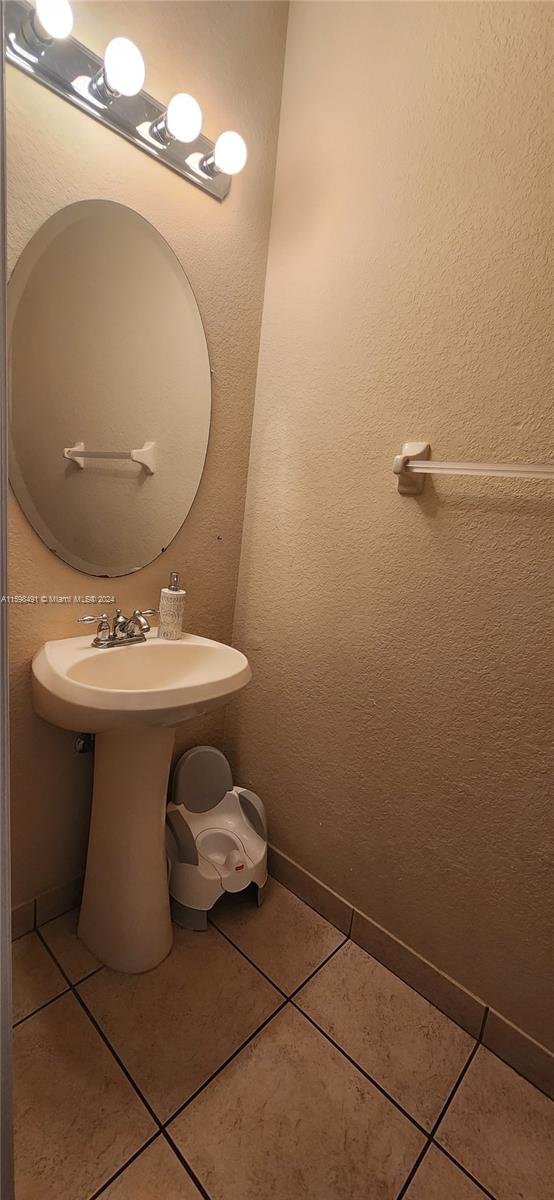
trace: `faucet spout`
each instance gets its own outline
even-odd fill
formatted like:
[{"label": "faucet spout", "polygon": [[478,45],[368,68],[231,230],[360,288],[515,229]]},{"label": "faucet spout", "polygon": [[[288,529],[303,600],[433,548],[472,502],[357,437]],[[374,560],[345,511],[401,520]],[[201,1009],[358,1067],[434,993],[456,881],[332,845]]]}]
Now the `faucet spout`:
[{"label": "faucet spout", "polygon": [[125,624],[124,631],[127,636],[135,637],[150,631],[150,625],[144,612],[140,610],[135,609],[132,615]]}]

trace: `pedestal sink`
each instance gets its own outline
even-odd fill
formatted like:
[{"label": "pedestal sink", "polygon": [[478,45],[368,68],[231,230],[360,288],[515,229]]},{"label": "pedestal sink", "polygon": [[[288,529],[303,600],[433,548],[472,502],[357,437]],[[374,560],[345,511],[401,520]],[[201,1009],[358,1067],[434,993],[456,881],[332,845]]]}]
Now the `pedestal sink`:
[{"label": "pedestal sink", "polygon": [[164,838],[166,790],[177,724],[223,704],[250,681],[251,673],[246,656],[229,646],[189,634],[175,642],[162,641],[152,631],[144,643],[100,649],[91,646],[90,636],[47,641],[32,660],[34,711],[53,724],[66,729],[96,733],[93,801],[84,889],[78,935],[101,962],[117,970],[132,973],[153,969],[170,951],[172,943]]}]

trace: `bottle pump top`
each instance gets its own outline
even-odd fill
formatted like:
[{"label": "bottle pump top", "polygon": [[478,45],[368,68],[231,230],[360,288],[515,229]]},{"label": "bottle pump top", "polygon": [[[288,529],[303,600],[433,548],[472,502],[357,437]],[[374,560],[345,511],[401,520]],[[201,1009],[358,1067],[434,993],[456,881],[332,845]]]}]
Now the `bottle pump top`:
[{"label": "bottle pump top", "polygon": [[179,572],[171,572],[168,586],[170,591],[180,591]]}]

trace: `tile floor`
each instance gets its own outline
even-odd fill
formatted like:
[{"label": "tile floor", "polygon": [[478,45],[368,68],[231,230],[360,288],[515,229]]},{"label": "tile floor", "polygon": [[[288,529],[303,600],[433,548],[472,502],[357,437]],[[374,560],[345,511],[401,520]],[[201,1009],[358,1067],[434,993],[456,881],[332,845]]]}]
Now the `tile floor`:
[{"label": "tile floor", "polygon": [[102,968],[77,939],[75,913],[66,914],[14,942],[14,1020],[16,1200],[248,1200],[483,1200],[550,1200],[554,1192],[554,1105],[533,1087],[278,883],[270,881],[264,906],[259,911],[248,894],[223,899],[206,934],[176,930],[173,954],[152,973],[130,977]]}]

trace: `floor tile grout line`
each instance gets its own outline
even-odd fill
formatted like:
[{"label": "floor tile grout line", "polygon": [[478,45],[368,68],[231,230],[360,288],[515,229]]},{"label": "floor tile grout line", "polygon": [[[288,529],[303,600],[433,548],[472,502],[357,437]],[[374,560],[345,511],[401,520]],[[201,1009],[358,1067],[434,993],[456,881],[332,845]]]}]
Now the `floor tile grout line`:
[{"label": "floor tile grout line", "polygon": [[450,1092],[440,1113],[427,1137],[427,1142],[418,1159],[412,1168],[396,1200],[402,1200],[406,1193],[431,1145],[447,1154],[453,1163],[475,1184],[492,1200],[497,1200],[470,1172],[441,1146],[440,1142],[435,1140],[435,1135],[454,1097],[462,1083],[469,1068],[481,1044],[480,1039],[485,1026],[487,1009],[483,1018],[480,1034],[464,1066]]},{"label": "floor tile grout line", "polygon": [[419,1153],[402,1186],[396,1200],[402,1200],[415,1177],[432,1144],[431,1138],[429,1136],[424,1145]]},{"label": "floor tile grout line", "polygon": [[75,997],[84,1012],[87,1016],[117,1063],[130,1084],[159,1129],[162,1127],[162,1123],[140,1088],[125,1065],[84,1000],[79,994],[76,989],[72,989]]},{"label": "floor tile grout line", "polygon": [[349,924],[348,932],[346,935],[349,940],[352,936],[353,925],[354,921],[354,909],[352,906],[351,910]]},{"label": "floor tile grout line", "polygon": [[343,939],[294,989],[289,994],[267,974],[231,937],[216,924],[214,920],[209,920],[212,927],[225,938],[228,943],[240,954],[286,999],[292,999],[318,972],[346,943],[349,940],[347,935],[343,935]]},{"label": "floor tile grout line", "polygon": [[63,977],[67,982],[70,989],[75,989],[83,983],[106,969],[104,965],[101,964],[85,975],[76,980],[71,979],[61,961],[57,956],[46,939],[41,932],[42,926],[34,930],[44,947],[47,951]]},{"label": "floor tile grout line", "polygon": [[115,1181],[158,1139],[162,1137],[162,1131],[158,1129],[155,1133],[134,1152],[89,1198],[89,1200],[98,1200]]},{"label": "floor tile grout line", "polygon": [[81,985],[83,983],[106,969],[102,963],[100,966],[94,969],[87,974],[81,977],[77,980],[72,983],[72,986],[76,987]]},{"label": "floor tile grout line", "polygon": [[497,1200],[493,1193],[489,1191],[485,1185],[481,1182],[457,1159],[439,1143],[433,1140],[431,1144],[456,1166],[471,1182],[476,1185],[483,1194],[490,1200]]},{"label": "floor tile grout line", "polygon": [[203,1198],[203,1200],[213,1200],[193,1169],[183,1153],[174,1141],[169,1132],[165,1128],[161,1130],[161,1135],[169,1146],[185,1170]]},{"label": "floor tile grout line", "polygon": [[279,1005],[233,1052],[219,1067],[215,1069],[212,1073],[162,1124],[162,1129],[166,1130],[168,1126],[176,1120],[181,1114],[230,1064],[260,1033],[264,1031],[274,1018],[286,1008],[289,1002],[286,997]]},{"label": "floor tile grout line", "polygon": [[16,1021],[12,1025],[12,1030],[14,1030],[50,1006],[63,996],[65,996],[71,991],[71,987],[68,986],[47,1001]]},{"label": "floor tile grout line", "polygon": [[427,1130],[372,1076],[358,1063],[307,1013],[292,1000],[290,1002],[297,1012],[307,1020],[357,1071],[381,1093],[399,1112],[411,1122],[425,1138],[430,1140],[432,1134]]},{"label": "floor tile grout line", "polygon": [[71,980],[66,970],[42,934],[39,926],[35,930],[36,935],[66,981],[69,988],[73,990],[76,985]]},{"label": "floor tile grout line", "polygon": [[118,1065],[158,1128],[161,1129],[162,1123],[140,1089],[98,1022],[77,990],[77,986],[72,984],[63,968],[58,963],[54,954],[37,929],[37,933],[48,952],[60,968],[61,972],[69,983],[69,990],[94,1027]]},{"label": "floor tile grout line", "polygon": [[257,964],[233,941],[229,935],[222,930],[212,921],[210,921],[212,928],[224,938],[232,948],[236,950],[248,963],[258,971],[261,975],[284,999],[288,999],[287,993]]},{"label": "floor tile grout line", "polygon": [[409,1187],[413,1181],[423,1161],[431,1147],[440,1152],[470,1180],[488,1200],[497,1200],[497,1198],[473,1175],[461,1163],[430,1136],[429,1136],[425,1145],[420,1153],[398,1195],[396,1200],[403,1200]]},{"label": "floor tile grout line", "polygon": [[434,1139],[438,1129],[445,1116],[467,1073],[480,1047],[480,1043],[476,1041],[470,1053],[466,1062],[454,1084],[431,1130],[430,1136]]},{"label": "floor tile grout line", "polygon": [[318,965],[289,995],[289,1000],[291,1000],[318,974],[321,969],[329,963],[338,952],[346,945],[349,940],[348,936],[344,936],[343,941],[330,952]]}]

